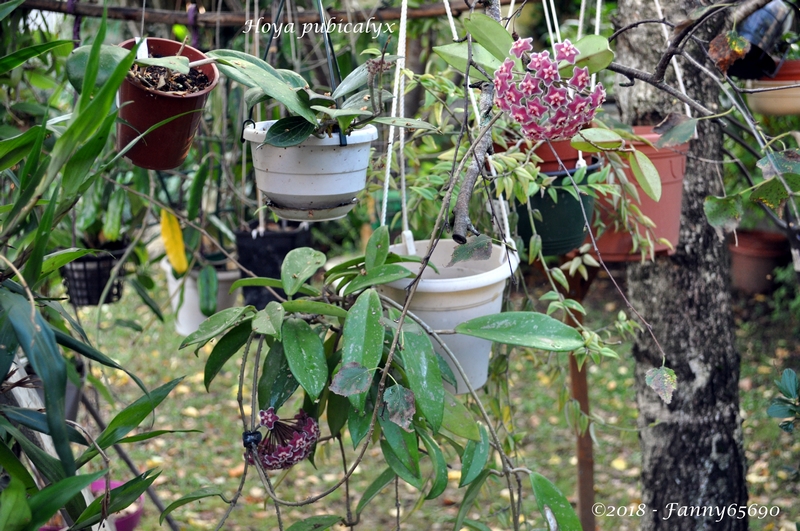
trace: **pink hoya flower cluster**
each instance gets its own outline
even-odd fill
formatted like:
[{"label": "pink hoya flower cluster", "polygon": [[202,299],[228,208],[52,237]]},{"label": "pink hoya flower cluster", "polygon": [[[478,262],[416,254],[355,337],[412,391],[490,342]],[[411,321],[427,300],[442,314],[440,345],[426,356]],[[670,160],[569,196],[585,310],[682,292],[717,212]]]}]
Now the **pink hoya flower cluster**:
[{"label": "pink hoya flower cluster", "polygon": [[[261,426],[266,428],[268,433],[258,444],[256,448],[256,454],[261,464],[265,469],[272,470],[286,469],[307,458],[320,435],[319,427],[317,421],[301,409],[292,421],[281,421],[271,406],[268,410],[259,412]],[[252,453],[248,451],[247,458],[249,463],[254,464]]]},{"label": "pink hoya flower cluster", "polygon": [[[593,119],[597,108],[604,102],[606,94],[601,84],[597,84],[593,90],[589,90],[590,76],[588,67],[573,67],[572,78],[565,82],[561,77],[558,66],[562,60],[574,66],[579,51],[569,40],[555,45],[556,58],[552,60],[548,51],[532,53],[525,74],[512,72],[516,62],[508,57],[495,73],[496,101],[499,107],[510,114],[514,120],[520,123],[525,136],[533,141],[569,139]],[[533,49],[531,38],[515,40],[509,53],[520,59]]]}]

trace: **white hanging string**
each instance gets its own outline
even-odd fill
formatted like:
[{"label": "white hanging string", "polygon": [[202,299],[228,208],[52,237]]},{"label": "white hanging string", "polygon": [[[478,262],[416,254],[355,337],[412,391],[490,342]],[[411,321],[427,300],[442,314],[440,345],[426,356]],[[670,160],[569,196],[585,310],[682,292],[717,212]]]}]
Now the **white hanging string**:
[{"label": "white hanging string", "polygon": [[451,29],[452,37],[455,42],[459,40],[458,34],[456,30],[455,24],[450,5],[449,0],[443,0],[443,2],[445,9],[450,29]]},{"label": "white hanging string", "polygon": [[[677,82],[680,91],[686,96],[686,92],[682,70],[677,60],[677,57],[673,56],[671,59],[671,63],[675,72]],[[659,0],[654,0],[657,16],[660,19],[664,19],[664,15]],[[660,24],[662,31],[666,43],[669,43],[669,33],[665,24]],[[691,117],[692,115],[690,106],[686,103],[684,103],[685,111],[686,115]]]},{"label": "white hanging string", "polygon": [[507,14],[507,18],[511,18],[515,10],[515,0],[511,0],[511,2],[510,2]]},{"label": "white hanging string", "polygon": [[552,17],[556,38],[559,43],[562,41],[560,31],[560,26],[558,22],[557,13],[555,7],[554,0],[550,0],[550,6]]}]

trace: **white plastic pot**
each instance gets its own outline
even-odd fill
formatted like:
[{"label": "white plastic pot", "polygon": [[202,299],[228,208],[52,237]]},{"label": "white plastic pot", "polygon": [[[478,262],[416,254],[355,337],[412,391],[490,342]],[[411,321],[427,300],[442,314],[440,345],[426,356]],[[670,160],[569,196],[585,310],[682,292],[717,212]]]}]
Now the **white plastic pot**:
[{"label": "white plastic pot", "polygon": [[[177,332],[183,336],[187,336],[197,330],[201,323],[208,318],[200,310],[199,294],[197,284],[199,272],[193,271],[183,279],[176,279],[172,272],[172,267],[165,257],[159,264],[166,274],[171,305],[176,314],[175,326]],[[239,293],[238,289],[232,293],[229,292],[234,282],[240,278],[240,273],[237,269],[232,271],[217,271],[218,284],[217,303],[217,312],[234,306]],[[182,284],[183,288],[182,303],[180,292]]]},{"label": "white plastic pot", "polygon": [[[493,245],[490,260],[467,260],[447,267],[457,243],[452,240],[440,240],[435,249],[431,261],[438,270],[438,274],[430,267],[426,268],[410,304],[410,311],[435,330],[452,330],[456,325],[474,318],[501,312],[506,280],[513,274],[519,263],[518,255],[507,251],[504,247]],[[472,387],[477,389],[486,384],[492,341],[456,334],[449,334],[441,336],[464,370]],[[413,279],[403,279],[378,287],[381,292],[399,303],[403,303],[406,295],[405,289]],[[468,390],[458,371],[436,341],[433,341],[434,348],[447,362],[455,376],[457,382],[456,393],[464,393]],[[417,256],[426,256],[430,244],[430,240],[415,241]],[[404,244],[390,246],[391,253],[407,254]],[[405,267],[415,272],[419,271],[420,263],[403,263]]]},{"label": "white plastic pot", "polygon": [[378,136],[377,129],[370,125],[354,131],[346,137],[347,145],[341,146],[338,134],[321,138],[311,136],[299,145],[285,148],[263,144],[267,131],[276,121],[265,121],[245,128],[242,136],[251,143],[257,186],[268,197],[268,205],[280,218],[299,221],[323,221],[344,217],[357,203],[357,194],[365,188],[371,144]]}]

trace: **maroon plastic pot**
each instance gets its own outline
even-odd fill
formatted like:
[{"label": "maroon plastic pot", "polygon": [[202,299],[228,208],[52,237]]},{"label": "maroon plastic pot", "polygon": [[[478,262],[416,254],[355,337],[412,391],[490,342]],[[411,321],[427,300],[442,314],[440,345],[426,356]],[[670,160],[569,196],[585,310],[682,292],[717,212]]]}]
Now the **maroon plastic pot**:
[{"label": "maroon plastic pot", "polygon": [[[126,78],[119,90],[119,117],[122,121],[117,124],[117,150],[121,150],[143,132],[161,121],[189,112],[154,130],[143,137],[124,155],[136,166],[148,169],[159,170],[173,169],[181,165],[187,156],[200,120],[208,95],[218,83],[219,71],[214,63],[196,67],[212,81],[204,90],[192,94],[178,95],[150,89]],[[182,47],[180,42],[156,38],[147,38],[149,54],[156,56],[175,56]],[[190,62],[206,59],[205,55],[191,46],[185,46],[180,55],[190,58]],[[119,44],[122,48],[131,49],[136,42],[132,39]]]}]

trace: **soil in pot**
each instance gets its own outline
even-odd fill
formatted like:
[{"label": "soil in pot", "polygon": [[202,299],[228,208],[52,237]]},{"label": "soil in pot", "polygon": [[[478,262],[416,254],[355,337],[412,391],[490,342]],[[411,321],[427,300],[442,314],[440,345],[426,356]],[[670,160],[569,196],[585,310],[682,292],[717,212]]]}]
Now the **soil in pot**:
[{"label": "soil in pot", "polygon": [[773,279],[772,274],[775,268],[787,264],[791,259],[791,253],[788,239],[781,233],[756,230],[737,230],[738,246],[732,235],[728,242],[728,247],[731,254],[731,283],[732,287],[748,294],[768,293],[773,287]]},{"label": "soil in pot", "polygon": [[[238,254],[238,260],[241,264],[259,277],[280,279],[282,262],[288,252],[296,248],[309,246],[311,242],[311,236],[307,223],[288,222],[282,225],[268,223],[263,234],[256,229],[236,233],[236,239]],[[242,288],[246,305],[252,305],[261,311],[269,302],[276,300],[266,288],[253,286],[246,286]],[[285,295],[281,289],[273,288],[281,296]]]},{"label": "soil in pot", "polygon": [[[643,192],[629,168],[624,171],[628,179],[636,187],[641,202],[637,205],[641,212],[655,223],[653,239],[655,255],[673,254],[679,241],[683,189],[688,143],[673,147],[659,149],[637,142],[633,144],[653,162],[661,178],[662,192],[660,200],[656,202]],[[633,238],[628,231],[615,231],[613,217],[614,205],[607,199],[601,198],[597,203],[597,210],[607,228],[596,241],[603,260],[608,262],[641,261],[641,251],[633,252]],[[660,136],[653,132],[651,126],[636,126],[633,132],[654,144]],[[637,223],[638,232],[642,235],[647,235],[647,228]],[[671,246],[656,241],[662,238],[670,242]]]},{"label": "soil in pot", "polygon": [[[135,165],[146,169],[163,170],[176,168],[183,163],[188,153],[209,93],[218,84],[219,74],[216,64],[208,64],[197,67],[194,74],[169,77],[162,67],[148,67],[125,79],[119,90],[120,120],[117,125],[117,150],[122,149],[155,124],[176,116],[180,116],[150,132],[135,144],[125,155]],[[207,57],[198,50],[167,39],[147,38],[149,54],[153,57],[175,56],[179,52],[191,61],[197,61]],[[135,42],[131,39],[119,45],[130,50]]]}]

